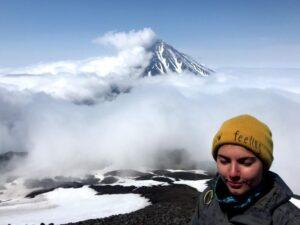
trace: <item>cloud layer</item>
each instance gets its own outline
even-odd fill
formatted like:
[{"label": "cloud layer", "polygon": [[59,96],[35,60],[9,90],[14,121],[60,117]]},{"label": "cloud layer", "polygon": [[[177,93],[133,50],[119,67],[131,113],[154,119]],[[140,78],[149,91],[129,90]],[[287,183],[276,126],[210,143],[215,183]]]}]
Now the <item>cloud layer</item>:
[{"label": "cloud layer", "polygon": [[[105,93],[110,84],[110,80],[104,80],[100,78],[85,78],[92,86],[87,85],[76,76],[67,78],[63,86],[74,93],[73,97],[56,94],[57,88],[50,85],[53,81],[46,77],[43,82],[49,83],[48,92],[38,91],[33,88],[11,90],[11,85],[6,85],[2,78],[1,99],[1,153],[9,150],[22,151],[26,150],[30,153],[28,164],[21,167],[21,171],[27,171],[51,174],[70,174],[86,172],[92,169],[98,169],[105,165],[113,165],[121,167],[155,166],[155,156],[174,149],[185,149],[191,154],[196,163],[212,159],[210,155],[210,146],[212,137],[222,122],[229,117],[244,113],[250,113],[267,123],[273,131],[275,147],[274,152],[275,158],[273,169],[283,175],[288,181],[291,186],[299,191],[298,182],[291,176],[290,171],[299,171],[299,167],[295,160],[299,155],[296,142],[300,122],[298,118],[300,111],[299,93],[300,88],[293,85],[299,81],[299,75],[289,76],[290,82],[278,87],[281,77],[269,77],[259,86],[257,82],[261,77],[238,77],[231,75],[217,74],[213,77],[203,79],[187,74],[182,76],[170,75],[162,77],[153,77],[137,80],[120,80],[116,84],[131,87],[130,92],[121,94],[107,101],[100,94]],[[90,90],[89,98],[94,100],[95,105],[81,104],[74,104],[76,98],[79,102],[87,96],[84,90]],[[20,83],[34,83],[36,78],[28,76],[13,79],[21,79]],[[265,88],[264,84],[274,82],[273,87]]]},{"label": "cloud layer", "polygon": [[43,74],[54,75],[66,75],[93,74],[102,77],[111,76],[139,77],[145,68],[147,66],[152,55],[147,49],[155,41],[156,35],[150,28],[144,28],[143,30],[124,32],[109,32],[100,37],[96,38],[93,42],[98,44],[115,46],[117,50],[116,54],[112,56],[108,56],[96,57],[83,60],[73,60],[45,63],[41,63],[37,65],[28,66],[24,68],[0,68],[0,74],[4,75],[7,74],[22,74],[39,75]]},{"label": "cloud layer", "polygon": [[[127,75],[135,73],[124,69],[135,63],[134,57],[123,57],[125,67],[112,66],[113,75],[101,76],[97,73],[83,70],[78,73],[78,68],[74,69],[70,66],[68,72],[50,73],[26,71],[31,74],[0,76],[0,154],[9,151],[29,151],[28,160],[14,171],[25,176],[54,175],[68,175],[81,174],[110,165],[123,168],[144,166],[155,167],[160,156],[172,150],[184,149],[190,154],[187,160],[200,166],[202,161],[211,161],[210,148],[212,137],[223,121],[238,114],[249,113],[257,117],[270,126],[274,136],[274,152],[275,158],[272,169],[281,175],[296,193],[300,193],[299,182],[291,171],[299,171],[300,167],[296,160],[300,155],[297,144],[300,122],[300,70],[284,70],[280,71],[268,70],[255,71],[249,70],[222,71],[206,78],[197,77],[190,74],[158,76],[139,79]],[[124,54],[121,50],[118,54]]]},{"label": "cloud layer", "polygon": [[148,48],[156,39],[156,35],[154,32],[151,28],[145,28],[141,30],[132,30],[128,33],[124,32],[117,32],[111,31],[93,40],[94,43],[107,45],[111,45],[117,48],[118,49],[125,49],[134,47],[139,46]]}]

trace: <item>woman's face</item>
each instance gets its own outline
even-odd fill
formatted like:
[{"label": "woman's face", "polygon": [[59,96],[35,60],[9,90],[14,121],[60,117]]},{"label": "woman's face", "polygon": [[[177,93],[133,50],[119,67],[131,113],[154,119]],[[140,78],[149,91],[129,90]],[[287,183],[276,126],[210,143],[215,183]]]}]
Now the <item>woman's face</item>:
[{"label": "woman's face", "polygon": [[230,192],[234,195],[240,196],[245,194],[260,184],[263,174],[263,165],[261,160],[255,156],[252,152],[241,146],[228,144],[225,144],[220,147],[218,151],[217,158],[217,165],[218,171],[224,181]]}]

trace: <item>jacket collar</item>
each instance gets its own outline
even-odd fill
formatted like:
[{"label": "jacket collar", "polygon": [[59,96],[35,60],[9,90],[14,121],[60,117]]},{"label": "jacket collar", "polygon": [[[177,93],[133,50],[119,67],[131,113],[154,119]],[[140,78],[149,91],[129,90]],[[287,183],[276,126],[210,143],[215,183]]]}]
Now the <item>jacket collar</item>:
[{"label": "jacket collar", "polygon": [[286,202],[288,202],[293,195],[293,193],[291,190],[281,178],[278,174],[275,173],[268,170],[266,178],[266,182],[269,187],[269,191],[263,196],[259,199],[255,205],[255,207],[257,207],[262,208],[271,212],[276,208]]},{"label": "jacket collar", "polygon": [[[266,225],[270,225],[272,220],[272,212],[278,207],[284,203],[289,201],[293,194],[289,187],[285,183],[280,177],[280,176],[273,172],[268,171],[264,178],[264,182],[267,186],[267,190],[260,197],[254,201],[245,209],[244,209],[242,213],[238,213],[229,218],[228,218],[231,223],[255,225],[254,224]],[[217,193],[215,193],[216,199],[217,201]],[[226,207],[224,210],[227,211]],[[218,189],[215,190],[218,192]]]}]

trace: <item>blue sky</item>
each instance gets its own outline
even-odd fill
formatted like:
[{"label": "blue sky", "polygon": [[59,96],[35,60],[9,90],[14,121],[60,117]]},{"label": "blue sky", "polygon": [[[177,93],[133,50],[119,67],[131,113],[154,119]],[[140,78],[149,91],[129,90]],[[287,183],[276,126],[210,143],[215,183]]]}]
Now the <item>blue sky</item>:
[{"label": "blue sky", "polygon": [[81,59],[109,54],[111,50],[99,45],[92,43],[93,39],[109,31],[129,31],[133,29],[137,30],[149,27],[153,29],[157,35],[179,50],[189,54],[199,61],[215,68],[222,67],[300,67],[300,2],[295,0],[281,1],[277,0],[269,1],[235,1],[231,0],[217,1],[178,1],[174,0],[162,1],[155,0],[149,1],[138,1],[130,0],[124,1],[84,0],[0,0],[0,67],[11,67],[29,65],[41,62]]}]

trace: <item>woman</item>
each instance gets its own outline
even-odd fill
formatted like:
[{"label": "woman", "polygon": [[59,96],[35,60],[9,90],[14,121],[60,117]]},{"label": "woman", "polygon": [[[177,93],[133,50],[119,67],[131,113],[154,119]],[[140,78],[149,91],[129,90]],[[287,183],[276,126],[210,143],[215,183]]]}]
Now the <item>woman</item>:
[{"label": "woman", "polygon": [[268,126],[250,115],[241,115],[225,121],[213,139],[212,150],[212,154],[216,162],[218,172],[216,178],[211,182],[209,186],[200,196],[195,213],[190,225],[209,225],[228,224],[251,225],[300,225],[300,210],[289,201],[293,194],[289,188],[278,175],[269,170],[273,160],[273,144],[271,131]]}]

